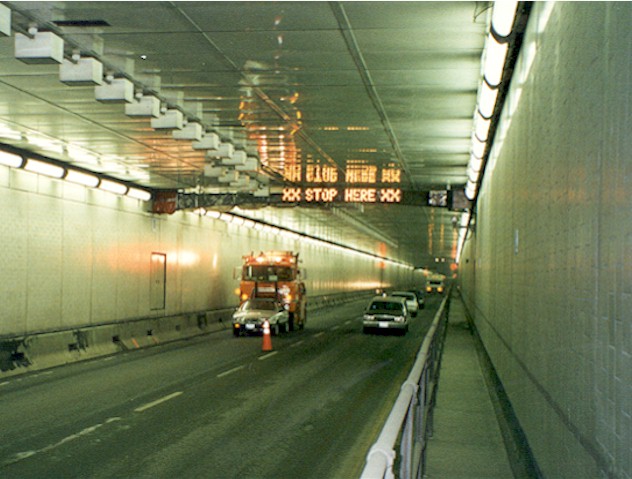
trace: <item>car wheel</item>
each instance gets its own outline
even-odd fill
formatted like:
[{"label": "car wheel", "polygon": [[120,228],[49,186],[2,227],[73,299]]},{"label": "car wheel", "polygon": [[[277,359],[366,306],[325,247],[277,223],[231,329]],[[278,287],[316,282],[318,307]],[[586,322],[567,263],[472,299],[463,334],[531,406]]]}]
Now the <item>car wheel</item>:
[{"label": "car wheel", "polygon": [[370,331],[370,329],[366,327],[363,327],[363,334],[368,334]]},{"label": "car wheel", "polygon": [[271,334],[277,336],[279,333],[279,325],[280,324],[276,323],[275,324],[271,329]]},{"label": "car wheel", "polygon": [[233,334],[235,337],[239,337],[240,335],[240,330],[236,328],[233,328]]}]

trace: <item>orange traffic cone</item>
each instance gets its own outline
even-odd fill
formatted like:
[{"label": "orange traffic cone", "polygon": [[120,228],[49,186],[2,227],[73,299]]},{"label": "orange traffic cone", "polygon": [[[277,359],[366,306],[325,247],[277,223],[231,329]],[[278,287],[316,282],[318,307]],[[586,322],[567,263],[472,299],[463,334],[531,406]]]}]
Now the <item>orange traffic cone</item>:
[{"label": "orange traffic cone", "polygon": [[272,351],[273,349],[271,340],[270,325],[268,320],[265,320],[263,324],[263,334],[262,351],[266,352],[267,351]]}]

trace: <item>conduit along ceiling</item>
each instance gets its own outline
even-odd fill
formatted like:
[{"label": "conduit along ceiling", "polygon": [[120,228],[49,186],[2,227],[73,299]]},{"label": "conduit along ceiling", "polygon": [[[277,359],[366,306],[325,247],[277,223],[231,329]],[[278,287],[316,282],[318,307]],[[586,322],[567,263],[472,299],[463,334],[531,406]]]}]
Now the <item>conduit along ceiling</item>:
[{"label": "conduit along ceiling", "polygon": [[[210,195],[239,193],[257,201],[223,209],[395,259],[445,272],[455,256],[457,233],[452,220],[458,213],[444,207],[425,207],[429,191],[463,190],[466,182],[478,88],[481,80],[481,58],[489,25],[489,2],[77,2],[2,2],[10,10],[11,32],[0,39],[0,142],[157,192],[173,191],[208,199]],[[51,42],[48,32],[63,40],[63,62],[29,58],[31,45],[36,39],[47,48]],[[295,203],[265,203],[286,193]]]}]

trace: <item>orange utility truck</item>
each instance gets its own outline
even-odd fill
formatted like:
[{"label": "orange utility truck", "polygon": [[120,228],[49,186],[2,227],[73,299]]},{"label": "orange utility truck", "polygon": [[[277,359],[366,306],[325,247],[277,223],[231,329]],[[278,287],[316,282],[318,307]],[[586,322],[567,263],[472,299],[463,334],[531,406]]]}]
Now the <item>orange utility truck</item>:
[{"label": "orange utility truck", "polygon": [[303,281],[306,273],[299,268],[299,255],[290,251],[268,251],[257,254],[251,253],[243,257],[239,293],[241,303],[250,298],[272,297],[278,299],[289,313],[289,328],[292,332],[295,328],[304,329],[306,321],[306,290]]}]

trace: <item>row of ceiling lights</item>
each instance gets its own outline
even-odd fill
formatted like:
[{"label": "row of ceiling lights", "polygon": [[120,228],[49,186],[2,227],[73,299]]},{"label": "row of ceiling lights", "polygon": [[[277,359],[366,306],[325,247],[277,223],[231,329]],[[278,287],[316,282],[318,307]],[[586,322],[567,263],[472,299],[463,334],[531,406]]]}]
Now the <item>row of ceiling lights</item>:
[{"label": "row of ceiling lights", "polygon": [[[474,116],[474,126],[472,136],[472,148],[467,171],[468,180],[464,191],[468,199],[472,200],[476,198],[486,157],[489,153],[492,140],[490,133],[492,125],[492,118],[500,105],[498,101],[499,92],[502,82],[509,80],[504,78],[505,66],[516,18],[518,1],[511,0],[495,1],[493,6],[490,30],[487,37],[483,54],[482,70],[483,74],[478,93],[477,106]],[[458,223],[459,235],[457,242],[456,262],[458,262],[468,233],[473,227],[472,211],[468,211],[462,214]]]},{"label": "row of ceiling lights", "polygon": [[147,190],[131,186],[115,180],[98,176],[90,172],[60,165],[61,164],[51,162],[38,158],[25,157],[15,153],[0,150],[0,165],[23,170],[57,179],[61,179],[76,184],[138,199],[144,201],[151,200],[152,194]]},{"label": "row of ceiling lights", "polygon": [[498,96],[500,87],[503,80],[505,64],[515,21],[518,1],[498,1],[493,4],[490,32],[487,37],[483,54],[483,75],[478,93],[477,106],[474,117],[474,126],[472,136],[472,147],[470,159],[467,170],[468,180],[466,185],[465,194],[472,201],[477,195],[480,177],[483,168],[485,156],[488,152],[491,143],[490,132],[492,118],[498,105]]},{"label": "row of ceiling lights", "polygon": [[413,270],[414,267],[405,263],[396,261],[373,254],[344,246],[309,235],[284,228],[271,225],[238,215],[210,210],[202,209],[196,210],[197,214],[215,219],[220,220],[226,223],[251,229],[278,236],[291,240],[299,240],[315,246],[326,247],[340,252],[378,261],[395,266]]}]

